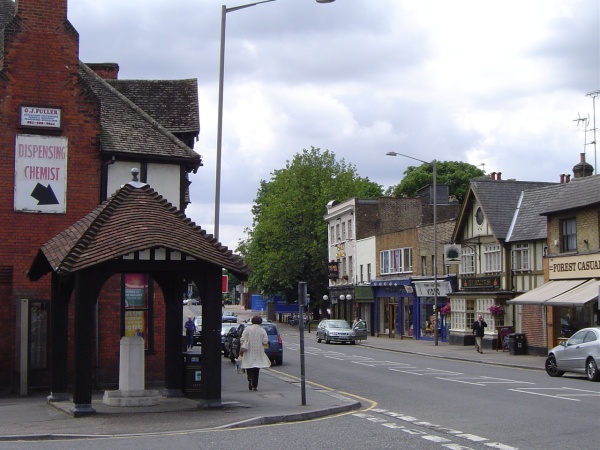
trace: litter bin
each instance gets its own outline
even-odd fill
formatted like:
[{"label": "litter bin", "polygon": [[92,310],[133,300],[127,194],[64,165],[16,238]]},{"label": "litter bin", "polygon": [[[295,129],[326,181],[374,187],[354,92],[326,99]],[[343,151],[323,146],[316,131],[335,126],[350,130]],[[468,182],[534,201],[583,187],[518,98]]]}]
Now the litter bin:
[{"label": "litter bin", "polygon": [[187,398],[199,398],[201,394],[201,354],[195,353],[183,353],[183,384],[182,389]]},{"label": "litter bin", "polygon": [[521,333],[512,333],[508,335],[509,349],[511,355],[526,355],[526,346],[525,335]]}]

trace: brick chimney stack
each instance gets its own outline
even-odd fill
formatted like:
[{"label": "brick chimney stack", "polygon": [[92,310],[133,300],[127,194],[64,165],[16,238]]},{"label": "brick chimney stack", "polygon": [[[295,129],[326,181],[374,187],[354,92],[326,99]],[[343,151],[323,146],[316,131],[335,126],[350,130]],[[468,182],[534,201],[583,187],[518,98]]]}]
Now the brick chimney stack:
[{"label": "brick chimney stack", "polygon": [[51,32],[67,20],[67,0],[16,0],[15,4],[17,14],[27,25],[30,30]]},{"label": "brick chimney stack", "polygon": [[501,172],[497,172],[497,178],[495,178],[499,181],[502,180],[501,175],[502,177],[502,173]]},{"label": "brick chimney stack", "polygon": [[490,179],[495,181],[496,179],[496,172],[491,172],[490,175]]},{"label": "brick chimney stack", "polygon": [[585,153],[580,153],[580,162],[574,166],[572,170],[573,170],[574,178],[580,178],[590,176],[592,175],[594,170],[593,166],[585,161]]}]

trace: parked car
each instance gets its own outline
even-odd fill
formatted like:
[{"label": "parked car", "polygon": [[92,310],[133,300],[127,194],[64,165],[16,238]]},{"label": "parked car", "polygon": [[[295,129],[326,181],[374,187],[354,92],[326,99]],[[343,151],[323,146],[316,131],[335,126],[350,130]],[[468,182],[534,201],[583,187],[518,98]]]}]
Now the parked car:
[{"label": "parked car", "polygon": [[339,320],[325,319],[320,322],[317,327],[316,334],[317,342],[321,342],[323,339],[328,345],[331,341],[338,342],[348,342],[355,345],[356,339],[356,333],[346,320]]},{"label": "parked car", "polygon": [[225,323],[237,323],[237,316],[235,312],[231,311],[224,311],[222,315],[222,322]]},{"label": "parked car", "polygon": [[579,330],[566,341],[550,350],[545,363],[545,369],[549,376],[554,377],[561,377],[565,372],[584,373],[590,381],[600,381],[600,372],[598,366],[600,362],[600,327],[591,327]]},{"label": "parked car", "polygon": [[229,357],[229,351],[225,346],[226,339],[228,334],[231,330],[236,330],[236,325],[231,323],[222,323],[221,328],[221,349],[225,357]]},{"label": "parked car", "polygon": [[[278,329],[276,325],[269,321],[264,321],[261,325],[267,333],[269,342],[268,346],[265,350],[266,354],[272,362],[277,365],[282,365],[283,359],[283,346],[281,337]],[[239,355],[239,348],[240,338],[243,332],[246,327],[252,325],[251,322],[245,322],[240,324],[235,330],[230,330],[225,340],[224,347],[228,353],[231,361],[234,362]]]},{"label": "parked car", "polygon": [[196,317],[195,316],[194,321],[196,328],[196,332],[194,333],[193,342],[194,346],[198,346],[201,345],[202,339],[202,317]]}]

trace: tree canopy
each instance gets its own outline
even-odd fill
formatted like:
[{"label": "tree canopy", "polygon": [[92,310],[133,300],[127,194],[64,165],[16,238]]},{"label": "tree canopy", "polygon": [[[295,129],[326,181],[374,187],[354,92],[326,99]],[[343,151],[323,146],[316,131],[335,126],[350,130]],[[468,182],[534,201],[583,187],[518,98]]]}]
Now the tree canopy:
[{"label": "tree canopy", "polygon": [[295,155],[291,161],[287,161],[286,168],[272,171],[270,181],[261,181],[252,211],[253,217],[252,227],[246,230],[247,240],[241,241],[237,250],[244,258],[250,269],[249,284],[251,291],[266,294],[282,294],[288,301],[297,299],[297,283],[306,280],[308,293],[314,298],[319,298],[327,291],[327,275],[326,264],[328,260],[327,227],[324,217],[327,212],[326,205],[331,200],[343,201],[353,197],[362,198],[376,198],[382,196],[382,186],[358,176],[355,166],[348,164],[343,160],[337,162],[333,152],[312,147]]},{"label": "tree canopy", "polygon": [[[469,180],[475,178],[485,175],[485,172],[473,165],[467,163],[454,161],[446,161],[444,162],[436,162],[437,178],[437,184],[445,184],[449,185],[449,194],[455,196],[461,203],[467,192],[469,184]],[[433,183],[433,165],[425,163],[417,167],[413,166],[409,166],[404,173],[404,176],[399,185],[392,186],[386,190],[386,195],[415,197],[418,190],[423,187]]]}]

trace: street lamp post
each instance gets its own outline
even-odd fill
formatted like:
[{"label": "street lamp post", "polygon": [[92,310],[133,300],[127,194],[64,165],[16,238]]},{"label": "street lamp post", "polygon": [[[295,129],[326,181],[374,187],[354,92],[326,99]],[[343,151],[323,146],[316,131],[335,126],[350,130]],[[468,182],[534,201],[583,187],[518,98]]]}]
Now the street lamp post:
[{"label": "street lamp post", "polygon": [[[218,97],[218,105],[216,159],[215,214],[214,235],[215,239],[219,240],[220,199],[221,171],[222,135],[223,103],[224,62],[225,54],[225,41],[226,19],[226,14],[232,12],[265,3],[276,1],[277,0],[264,0],[260,1],[229,8],[222,4],[221,21],[220,46],[219,80]],[[315,0],[319,3],[331,3],[336,0]]]},{"label": "street lamp post", "polygon": [[438,285],[437,280],[438,280],[437,261],[437,165],[436,161],[429,162],[407,155],[396,152],[387,152],[386,155],[391,156],[401,156],[431,165],[433,169],[433,237],[434,255],[433,268],[434,280],[434,302],[433,309],[435,321],[434,328],[434,333],[435,345],[438,346],[438,332],[439,322],[437,314]]}]

